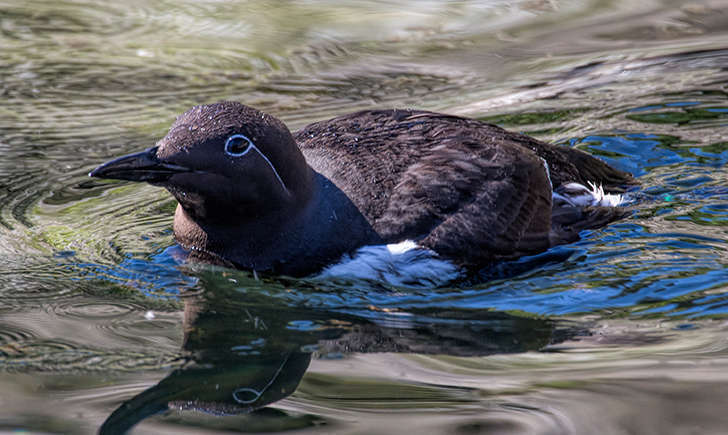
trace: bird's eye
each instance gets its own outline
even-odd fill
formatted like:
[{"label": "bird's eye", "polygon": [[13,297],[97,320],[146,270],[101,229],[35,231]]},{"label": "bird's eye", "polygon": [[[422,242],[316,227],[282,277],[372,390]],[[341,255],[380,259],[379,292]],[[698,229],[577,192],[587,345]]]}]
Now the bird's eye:
[{"label": "bird's eye", "polygon": [[238,157],[246,154],[250,150],[253,145],[252,141],[247,137],[241,134],[236,134],[229,137],[226,141],[224,150],[227,154],[231,156]]}]

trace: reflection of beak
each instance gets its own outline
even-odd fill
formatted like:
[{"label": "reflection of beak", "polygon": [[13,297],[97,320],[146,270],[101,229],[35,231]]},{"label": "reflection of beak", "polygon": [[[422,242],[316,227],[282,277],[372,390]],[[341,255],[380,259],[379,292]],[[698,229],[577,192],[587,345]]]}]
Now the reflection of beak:
[{"label": "reflection of beak", "polygon": [[88,174],[92,177],[148,182],[153,183],[163,182],[169,179],[174,174],[193,171],[192,169],[160,161],[156,156],[157,147],[153,147],[144,151],[120,157],[104,164],[96,168]]}]

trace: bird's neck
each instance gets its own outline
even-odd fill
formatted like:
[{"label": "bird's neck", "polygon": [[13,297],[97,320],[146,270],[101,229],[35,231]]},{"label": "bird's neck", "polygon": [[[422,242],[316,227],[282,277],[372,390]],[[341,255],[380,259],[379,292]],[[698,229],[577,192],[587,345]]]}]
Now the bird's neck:
[{"label": "bird's neck", "polygon": [[197,221],[179,204],[177,208],[174,221],[175,238],[182,246],[189,250],[192,256],[204,261],[247,269],[299,276],[314,272],[363,244],[382,243],[380,238],[349,198],[327,178],[314,172],[311,192],[307,199],[291,207],[251,218],[242,217],[233,224],[215,225]]}]

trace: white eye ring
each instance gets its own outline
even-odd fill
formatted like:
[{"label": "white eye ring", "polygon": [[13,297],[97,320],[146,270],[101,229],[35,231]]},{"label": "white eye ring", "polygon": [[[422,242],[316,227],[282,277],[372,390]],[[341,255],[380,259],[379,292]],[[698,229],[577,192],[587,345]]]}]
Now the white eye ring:
[{"label": "white eye ring", "polygon": [[[226,140],[224,151],[227,154],[234,157],[239,157],[244,155],[248,153],[251,149],[255,148],[253,142],[247,137],[241,134],[235,134],[231,136]],[[243,144],[236,143],[236,139],[241,139],[245,142],[247,142],[247,146],[245,148],[242,152],[237,152],[233,149],[240,149],[239,145]]]}]

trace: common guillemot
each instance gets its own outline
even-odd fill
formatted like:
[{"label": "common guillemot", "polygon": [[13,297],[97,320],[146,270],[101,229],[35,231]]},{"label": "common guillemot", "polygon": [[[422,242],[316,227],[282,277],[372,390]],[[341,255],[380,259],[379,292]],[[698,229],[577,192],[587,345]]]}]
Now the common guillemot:
[{"label": "common guillemot", "polygon": [[633,177],[577,149],[549,144],[475,119],[417,110],[366,110],[311,124],[292,134],[277,118],[237,102],[221,102],[192,108],[177,118],[167,135],[152,148],[104,163],[89,174],[94,177],[141,181],[165,187],[179,202],[174,219],[175,238],[195,260],[278,274],[301,276],[332,268],[341,258],[352,260],[368,246],[390,246],[389,253],[396,256],[417,248],[455,269],[481,267],[489,263],[541,252],[555,245],[575,240],[580,230],[602,226],[626,214],[618,206],[620,196],[606,193],[635,183]]}]

